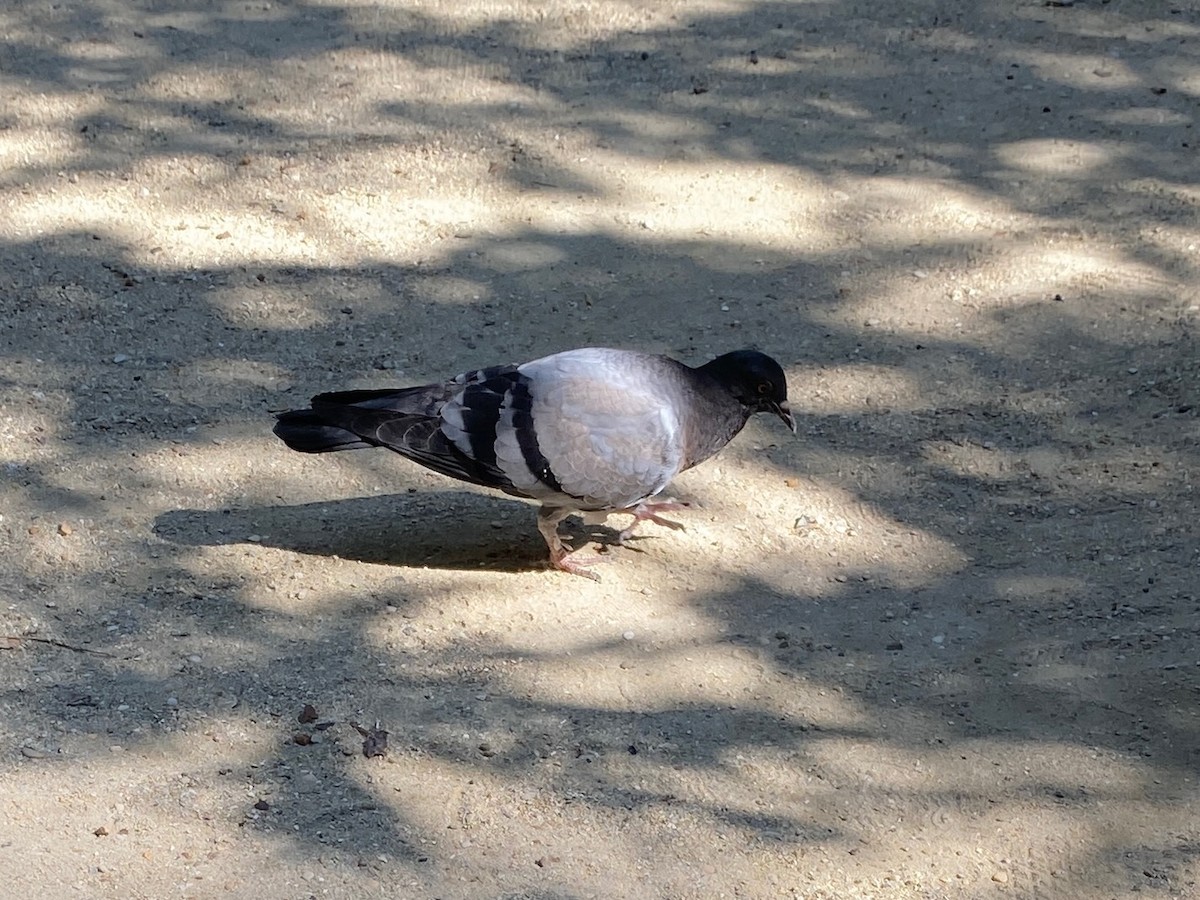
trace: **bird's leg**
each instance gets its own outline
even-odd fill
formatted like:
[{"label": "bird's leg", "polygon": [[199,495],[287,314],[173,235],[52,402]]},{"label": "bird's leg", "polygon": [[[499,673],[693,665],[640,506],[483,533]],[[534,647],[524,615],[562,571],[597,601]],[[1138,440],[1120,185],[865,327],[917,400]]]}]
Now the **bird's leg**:
[{"label": "bird's leg", "polygon": [[564,544],[558,532],[558,524],[571,513],[566,510],[542,506],[538,513],[538,528],[548,546],[551,566],[560,570],[596,581],[601,580],[598,574],[589,570],[588,567],[605,560],[599,557],[588,559],[578,559]]},{"label": "bird's leg", "polygon": [[683,510],[691,507],[689,503],[670,499],[659,501],[644,501],[623,511],[633,515],[635,520],[618,534],[616,544],[623,545],[629,539],[640,522],[648,520],[658,525],[670,528],[674,530],[685,530],[685,526],[681,523],[663,518],[657,513]]}]

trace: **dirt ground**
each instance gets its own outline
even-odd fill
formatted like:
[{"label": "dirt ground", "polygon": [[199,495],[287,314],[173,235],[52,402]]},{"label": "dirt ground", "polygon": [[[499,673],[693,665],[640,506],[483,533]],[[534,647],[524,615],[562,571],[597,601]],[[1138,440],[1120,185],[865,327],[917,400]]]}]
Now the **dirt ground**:
[{"label": "dirt ground", "polygon": [[[0,897],[120,898],[1063,898],[1200,897],[1200,521],[1195,482],[1200,433],[1200,4],[1187,0],[801,2],[550,0],[7,2],[0,4]],[[601,567],[601,584],[548,570],[529,505],[441,478],[382,451],[303,457],[271,437],[272,415],[324,390],[402,385],[585,344],[663,351],[695,364],[725,350],[758,346],[786,365],[800,436],[761,416],[719,458],[681,477],[671,493],[695,501],[684,533],[657,529]],[[367,757],[357,726],[387,731],[386,754]],[[612,535],[578,525],[579,544]]]}]

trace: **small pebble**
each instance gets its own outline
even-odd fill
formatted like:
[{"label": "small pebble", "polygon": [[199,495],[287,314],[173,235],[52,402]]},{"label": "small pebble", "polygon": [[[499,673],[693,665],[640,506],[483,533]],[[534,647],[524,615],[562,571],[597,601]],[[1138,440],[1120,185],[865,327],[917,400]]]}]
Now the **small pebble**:
[{"label": "small pebble", "polygon": [[167,698],[165,702],[168,707],[178,707],[178,698],[173,696]]},{"label": "small pebble", "polygon": [[271,808],[267,801],[260,799],[254,805],[254,809],[261,811],[267,811]]},{"label": "small pebble", "polygon": [[1001,871],[997,871],[991,877],[992,882],[1003,884],[1008,882],[1009,878],[1008,873]]},{"label": "small pebble", "polygon": [[59,534],[62,536],[69,536],[73,534],[74,528],[68,523],[64,522],[59,524],[57,529]]},{"label": "small pebble", "polygon": [[247,536],[247,541],[254,543],[261,543],[264,539],[262,535],[256,534],[251,534]]},{"label": "small pebble", "polygon": [[34,747],[26,746],[21,749],[21,752],[24,757],[32,759],[41,759],[49,757],[49,752],[43,749]]},{"label": "small pebble", "polygon": [[127,355],[122,353],[117,353],[112,358],[112,362],[115,364],[122,364],[128,361],[131,358]]},{"label": "small pebble", "polygon": [[942,644],[945,639],[945,634],[939,634],[932,637],[932,642],[936,644]]},{"label": "small pebble", "polygon": [[635,637],[635,632],[631,630],[626,630],[628,631],[623,632],[623,639],[627,641],[632,641]]}]

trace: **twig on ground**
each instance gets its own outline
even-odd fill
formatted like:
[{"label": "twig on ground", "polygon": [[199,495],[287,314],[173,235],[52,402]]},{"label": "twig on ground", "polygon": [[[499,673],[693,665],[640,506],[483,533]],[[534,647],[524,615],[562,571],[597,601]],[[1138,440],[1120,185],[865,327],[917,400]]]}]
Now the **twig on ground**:
[{"label": "twig on ground", "polygon": [[114,654],[106,651],[93,649],[64,642],[56,639],[30,636],[14,635],[3,635],[0,639],[0,649],[16,649],[20,642],[29,641],[41,643],[77,652],[98,655],[113,658],[121,658]]}]

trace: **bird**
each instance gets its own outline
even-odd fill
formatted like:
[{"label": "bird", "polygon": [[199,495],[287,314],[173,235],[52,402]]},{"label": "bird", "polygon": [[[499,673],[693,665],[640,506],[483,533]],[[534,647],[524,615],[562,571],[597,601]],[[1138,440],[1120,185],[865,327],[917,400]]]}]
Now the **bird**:
[{"label": "bird", "polygon": [[590,347],[563,351],[527,362],[472,370],[435,383],[397,389],[352,390],[317,394],[308,407],[279,413],[273,431],[293,451],[316,453],[382,447],[446,476],[539,502],[538,528],[547,545],[551,567],[599,581],[590,566],[601,557],[583,558],[565,545],[557,528],[571,514],[595,524],[613,513],[632,514],[634,522],[617,536],[622,545],[643,520],[678,530],[684,525],[660,515],[688,505],[657,497],[678,474],[712,457],[740,432],[754,413],[775,413],[794,434],[797,425],[788,403],[786,375],[777,360],[752,348],[730,352],[694,368],[667,356],[620,349]]}]

